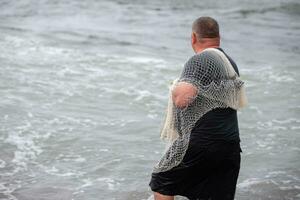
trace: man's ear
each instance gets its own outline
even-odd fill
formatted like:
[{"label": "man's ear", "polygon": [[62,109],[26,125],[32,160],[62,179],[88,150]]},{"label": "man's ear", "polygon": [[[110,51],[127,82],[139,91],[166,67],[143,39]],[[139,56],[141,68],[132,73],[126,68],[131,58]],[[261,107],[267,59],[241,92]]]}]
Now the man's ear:
[{"label": "man's ear", "polygon": [[197,41],[197,37],[195,32],[192,32],[191,37],[191,44],[194,45]]}]

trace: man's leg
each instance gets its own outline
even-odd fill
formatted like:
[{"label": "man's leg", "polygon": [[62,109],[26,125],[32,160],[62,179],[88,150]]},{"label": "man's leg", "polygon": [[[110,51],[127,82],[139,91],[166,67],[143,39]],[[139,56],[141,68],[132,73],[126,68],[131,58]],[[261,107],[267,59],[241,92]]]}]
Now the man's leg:
[{"label": "man's leg", "polygon": [[159,194],[161,193],[154,192],[154,199],[157,200],[174,200],[174,196],[170,196]]},{"label": "man's leg", "polygon": [[213,200],[234,200],[236,188],[237,181],[239,173],[241,157],[239,152],[235,151],[220,163],[219,164],[218,169],[216,169],[215,173],[212,179],[211,195]]}]

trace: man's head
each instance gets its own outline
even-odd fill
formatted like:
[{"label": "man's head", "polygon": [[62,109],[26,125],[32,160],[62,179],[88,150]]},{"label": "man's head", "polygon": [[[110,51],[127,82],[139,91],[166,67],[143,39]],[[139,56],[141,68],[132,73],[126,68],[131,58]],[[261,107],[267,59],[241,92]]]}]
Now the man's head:
[{"label": "man's head", "polygon": [[196,53],[201,51],[205,49],[205,48],[214,47],[219,47],[220,43],[219,25],[218,24],[216,20],[210,17],[200,17],[194,21],[192,27],[191,44],[193,48]]}]

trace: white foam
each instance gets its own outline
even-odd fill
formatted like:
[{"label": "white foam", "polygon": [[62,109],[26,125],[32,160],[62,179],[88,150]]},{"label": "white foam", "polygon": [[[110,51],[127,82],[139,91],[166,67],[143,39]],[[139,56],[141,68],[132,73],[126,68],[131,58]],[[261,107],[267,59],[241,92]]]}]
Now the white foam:
[{"label": "white foam", "polygon": [[279,189],[284,191],[289,190],[291,190],[295,188],[292,186],[280,186]]},{"label": "white foam", "polygon": [[158,114],[147,114],[147,117],[153,119],[154,119],[158,118]]},{"label": "white foam", "polygon": [[106,149],[99,149],[100,152],[108,152],[110,150]]},{"label": "white foam", "polygon": [[271,66],[261,66],[261,67],[253,69],[252,71],[249,67],[249,69],[243,69],[243,72],[252,76],[253,76],[253,73],[255,73],[259,76],[263,78],[262,80],[267,79],[268,81],[268,83],[276,82],[281,83],[287,83],[294,82],[296,81],[294,77],[292,76],[293,74],[287,71],[277,71]]},{"label": "white foam", "polygon": [[146,90],[139,90],[137,94],[137,97],[133,100],[138,101],[145,99],[143,98],[151,97],[152,96],[151,92],[150,92]]},{"label": "white foam", "polygon": [[46,172],[50,174],[57,173],[60,171],[54,166],[50,167],[52,168],[46,168],[45,171]]},{"label": "white foam", "polygon": [[74,172],[66,172],[64,173],[56,173],[52,175],[54,175],[62,177],[66,177],[77,176],[78,174]]},{"label": "white foam", "polygon": [[4,168],[6,166],[6,162],[0,159],[0,168]]},{"label": "white foam", "polygon": [[[38,137],[35,132],[31,132],[31,134],[22,134],[26,131],[32,126],[30,125],[25,125],[27,126],[22,126],[15,128],[18,129],[22,129],[24,130],[14,131],[16,132],[11,132],[8,136],[4,141],[5,142],[16,146],[17,150],[14,153],[14,157],[12,161],[14,163],[18,166],[23,168],[25,169],[29,160],[34,160],[42,151],[42,149],[33,141]],[[20,168],[17,169],[20,170]]]},{"label": "white foam", "polygon": [[287,130],[288,128],[288,127],[281,125],[276,125],[273,120],[272,121],[262,122],[258,121],[260,122],[257,122],[257,129],[262,130],[271,130],[275,131],[282,130]]},{"label": "white foam", "polygon": [[299,124],[300,122],[300,120],[295,118],[287,118],[289,119],[281,120],[275,119],[271,121],[278,124],[282,124],[280,125],[285,124],[295,123]]},{"label": "white foam", "polygon": [[72,154],[67,155],[63,154],[59,154],[58,158],[56,159],[68,162],[72,161],[80,163],[82,162],[86,162],[86,158],[85,158],[80,155],[75,155],[71,153]]},{"label": "white foam", "polygon": [[79,157],[73,160],[76,162],[80,162],[78,163],[86,162],[86,159],[82,157]]},{"label": "white foam", "polygon": [[[16,186],[10,185],[12,184],[0,183],[0,192],[1,196],[4,195],[7,199],[8,200],[19,200],[14,196],[11,194],[13,193],[16,188],[17,190]],[[8,185],[9,185],[9,187],[5,186]]]},{"label": "white foam", "polygon": [[33,114],[30,112],[27,113],[27,114],[29,118],[33,118]]},{"label": "white foam", "polygon": [[67,67],[62,68],[56,72],[59,77],[63,78],[67,75],[78,75],[83,74],[79,71],[78,71],[66,66]]},{"label": "white foam", "polygon": [[249,109],[255,110],[257,113],[257,114],[262,115],[263,114],[261,110],[262,109],[257,108],[259,107],[253,106],[249,106]]},{"label": "white foam", "polygon": [[120,183],[111,178],[105,177],[101,178],[99,178],[96,180],[102,182],[106,183],[109,190],[115,190],[115,186],[120,185]]},{"label": "white foam", "polygon": [[292,77],[288,75],[281,75],[278,73],[274,73],[273,71],[269,71],[269,79],[276,82],[280,82],[284,83],[295,82],[296,80]]},{"label": "white foam", "polygon": [[248,188],[252,186],[263,182],[262,180],[255,178],[251,178],[247,179],[237,185],[237,187],[243,189]]},{"label": "white foam", "polygon": [[162,63],[167,63],[164,60],[155,58],[143,57],[126,57],[122,59],[124,59],[124,60],[134,63],[146,64],[151,63],[157,63],[155,64]]},{"label": "white foam", "polygon": [[155,200],[154,197],[154,195],[152,195],[146,200]]},{"label": "white foam", "polygon": [[59,169],[54,166],[48,167],[49,166],[39,165],[40,169],[41,168],[47,173],[51,175],[57,176],[60,177],[78,177],[83,175],[84,173],[79,171],[69,170],[71,171],[61,172],[63,171]]},{"label": "white foam", "polygon": [[83,179],[84,184],[79,187],[82,188],[88,187],[93,185],[93,180],[92,182],[89,178],[87,179]]},{"label": "white foam", "polygon": [[299,130],[300,128],[300,126],[292,126],[291,129],[294,130]]},{"label": "white foam", "polygon": [[[281,174],[286,174],[286,172],[284,171],[272,171],[268,173],[268,175],[272,176],[283,175]],[[267,177],[267,176],[266,175],[266,177]]]}]

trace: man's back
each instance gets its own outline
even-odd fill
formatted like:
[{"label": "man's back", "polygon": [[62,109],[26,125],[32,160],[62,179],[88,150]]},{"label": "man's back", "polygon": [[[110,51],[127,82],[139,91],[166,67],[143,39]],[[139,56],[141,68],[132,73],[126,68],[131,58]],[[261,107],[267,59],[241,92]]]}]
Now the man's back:
[{"label": "man's back", "polygon": [[[200,145],[204,147],[214,142],[225,141],[240,142],[239,131],[238,124],[237,111],[231,108],[217,108],[210,111],[198,120],[195,126],[192,131],[192,140]],[[221,48],[217,48],[220,50],[226,55],[235,70],[238,75],[239,73],[236,63],[227,55],[225,53]]]}]

